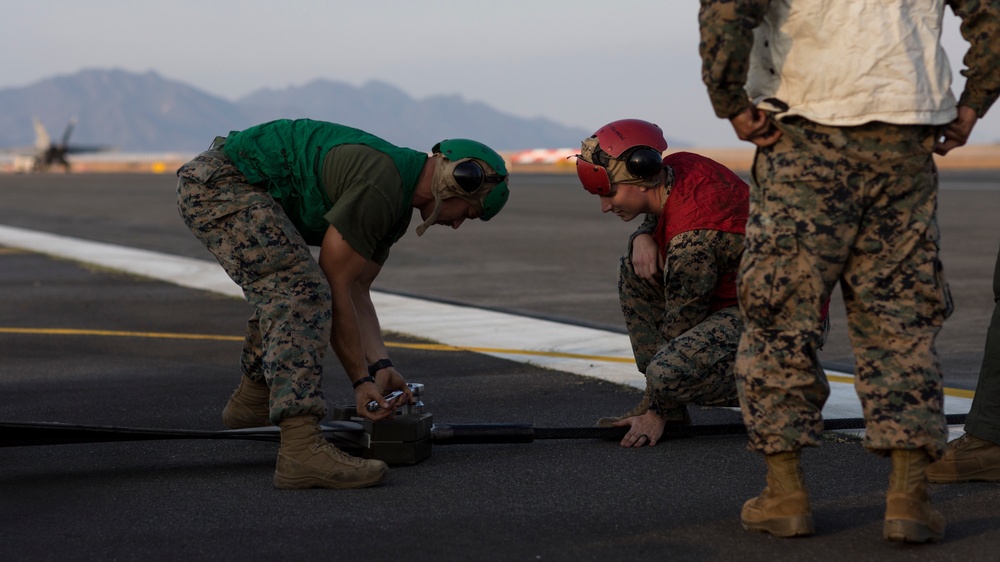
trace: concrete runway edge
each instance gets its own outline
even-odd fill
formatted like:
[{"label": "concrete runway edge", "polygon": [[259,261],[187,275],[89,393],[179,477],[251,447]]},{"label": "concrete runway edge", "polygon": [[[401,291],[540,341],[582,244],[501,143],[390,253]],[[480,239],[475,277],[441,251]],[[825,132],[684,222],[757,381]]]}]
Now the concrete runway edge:
[{"label": "concrete runway edge", "polygon": [[[381,292],[372,292],[383,330],[428,339],[446,346],[600,379],[641,389],[645,386],[644,377],[635,369],[628,336],[615,332],[487,310],[475,307],[443,303]],[[88,241],[25,229],[0,225],[0,244],[109,268],[180,285],[243,299],[242,292],[217,263],[115,245]],[[861,405],[853,389],[853,377],[850,373],[827,370],[832,393],[822,413],[829,419],[862,417]],[[963,414],[969,412],[973,393],[967,390],[946,388],[945,414]]]}]

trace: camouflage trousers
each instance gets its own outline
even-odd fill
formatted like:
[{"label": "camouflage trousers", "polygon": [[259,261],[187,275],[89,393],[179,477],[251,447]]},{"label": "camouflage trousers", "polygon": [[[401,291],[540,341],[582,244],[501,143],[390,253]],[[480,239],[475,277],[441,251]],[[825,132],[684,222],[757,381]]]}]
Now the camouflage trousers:
[{"label": "camouflage trousers", "polygon": [[670,421],[683,419],[687,405],[722,406],[737,406],[738,402],[733,367],[738,342],[743,326],[741,315],[735,306],[722,309],[711,314],[701,322],[676,337],[669,338],[664,334],[665,298],[662,284],[651,283],[635,274],[629,257],[625,256],[620,261],[619,284],[619,296],[637,367],[646,377],[647,389],[650,393],[650,409]]},{"label": "camouflage trousers", "polygon": [[849,335],[856,361],[855,388],[862,405],[866,426],[864,446],[873,451],[925,448],[934,458],[939,457],[946,439],[941,373],[934,343],[944,320],[951,312],[951,301],[939,258],[939,232],[936,220],[937,174],[932,157],[934,126],[895,126],[879,123],[847,128],[825,127],[799,118],[777,124],[784,134],[775,146],[757,149],[745,248],[738,284],[740,304],[747,322],[736,360],[737,383],[752,450],[769,454],[818,444],[822,428],[821,412],[830,390],[817,358],[821,307],[839,281],[846,305]]},{"label": "camouflage trousers", "polygon": [[978,381],[972,404],[965,425],[965,431],[977,437],[1000,444],[1000,255],[998,255],[993,279],[994,307],[990,323],[987,330],[984,356]]},{"label": "camouflage trousers", "polygon": [[270,388],[270,419],[275,424],[285,417],[308,414],[324,417],[328,410],[321,390],[322,362],[328,346],[332,328],[332,310],[330,289],[325,277],[296,228],[264,188],[247,183],[247,179],[221,151],[208,150],[178,170],[178,207],[181,217],[194,234],[213,254],[228,274],[241,288],[255,311],[248,323],[241,360],[242,374],[256,382],[266,382]]}]

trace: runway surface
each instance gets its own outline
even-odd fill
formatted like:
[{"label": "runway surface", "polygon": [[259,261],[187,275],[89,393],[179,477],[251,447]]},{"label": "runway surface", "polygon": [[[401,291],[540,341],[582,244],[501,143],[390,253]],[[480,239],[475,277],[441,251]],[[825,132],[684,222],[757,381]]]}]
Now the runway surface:
[{"label": "runway surface", "polygon": [[[115,444],[0,449],[3,552],[41,559],[79,551],[155,559],[243,552],[258,558],[314,552],[346,559],[592,559],[622,559],[673,554],[684,559],[717,559],[738,548],[746,559],[770,559],[776,549],[831,560],[833,555],[885,560],[905,553],[878,539],[880,501],[888,466],[843,435],[806,455],[821,535],[805,541],[777,541],[739,531],[738,506],[762,487],[763,466],[737,436],[673,441],[642,451],[621,451],[613,442],[589,441],[435,448],[432,458],[417,466],[395,468],[389,486],[356,492],[280,492],[268,486],[274,447],[264,444],[201,443]],[[1,419],[218,429],[218,413],[233,385],[246,304],[232,296],[234,287],[180,221],[173,204],[174,178],[148,175],[0,176],[0,271],[5,309],[0,314],[0,388],[9,399]],[[626,410],[637,401],[641,380],[631,364],[615,292],[616,262],[634,225],[600,214],[596,199],[582,192],[572,176],[531,175],[513,178],[511,204],[495,221],[468,223],[456,232],[436,226],[420,239],[411,233],[395,247],[378,283],[377,304],[394,359],[409,380],[427,384],[429,411],[444,422],[525,422],[554,427],[590,426],[597,417]],[[992,305],[991,278],[999,238],[1000,188],[994,174],[948,175],[941,191],[942,256],[958,309],[939,339],[951,411],[966,411],[982,356],[982,342]],[[934,487],[935,501],[945,497],[957,539],[924,551],[945,557],[975,554],[997,536],[994,505],[1000,490],[993,484]],[[841,306],[834,300],[834,330],[821,358],[835,378],[844,377],[845,410],[827,411],[828,417],[850,416],[850,353]],[[325,385],[331,404],[350,398],[338,365],[329,360]],[[693,409],[696,424],[739,421],[734,410]],[[358,537],[352,529],[360,522],[406,540],[389,552],[378,534]],[[39,518],[67,529],[57,540],[35,543]],[[304,514],[307,522],[274,518],[259,501]],[[270,541],[257,533],[274,527],[280,536]],[[86,521],[73,515],[89,508]]]}]

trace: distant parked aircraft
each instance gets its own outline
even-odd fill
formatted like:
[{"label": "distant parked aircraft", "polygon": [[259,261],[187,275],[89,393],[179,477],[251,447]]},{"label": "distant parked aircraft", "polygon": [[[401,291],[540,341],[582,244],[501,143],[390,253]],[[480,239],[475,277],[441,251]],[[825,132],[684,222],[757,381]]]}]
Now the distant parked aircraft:
[{"label": "distant parked aircraft", "polygon": [[[511,164],[562,164],[569,158],[575,157],[580,151],[574,148],[560,148],[558,149],[536,149],[524,150],[510,155]],[[571,161],[568,165],[575,166],[575,161]]]},{"label": "distant parked aircraft", "polygon": [[579,153],[579,149],[573,148],[564,148],[550,149],[542,148],[525,150],[514,153],[509,153],[505,156],[513,169],[527,170],[532,169],[542,169],[560,172],[575,171],[576,162],[575,158]]},{"label": "distant parked aircraft", "polygon": [[100,146],[69,145],[69,139],[76,124],[76,117],[70,120],[59,142],[53,142],[44,126],[39,119],[34,117],[35,139],[35,146],[21,149],[6,150],[5,152],[12,152],[17,155],[14,165],[15,171],[24,172],[39,172],[47,170],[52,165],[62,165],[65,172],[69,173],[71,166],[66,155],[111,151],[112,147]]}]

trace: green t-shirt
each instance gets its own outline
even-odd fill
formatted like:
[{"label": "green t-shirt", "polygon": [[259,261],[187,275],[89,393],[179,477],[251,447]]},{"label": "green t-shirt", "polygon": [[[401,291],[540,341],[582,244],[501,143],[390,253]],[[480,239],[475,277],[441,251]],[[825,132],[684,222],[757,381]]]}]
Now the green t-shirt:
[{"label": "green t-shirt", "polygon": [[[426,153],[394,145],[361,130],[337,124],[305,119],[293,120],[282,119],[258,125],[242,131],[231,131],[221,149],[247,178],[250,183],[263,185],[279,204],[309,245],[320,245],[331,223],[326,216],[329,212],[338,221],[337,228],[359,254],[382,265],[388,253],[387,246],[404,234],[412,213],[411,202],[419,177],[428,157]],[[371,210],[360,212],[369,205],[382,209],[387,214],[379,220]],[[336,147],[356,144],[355,149],[342,153]],[[325,169],[328,156],[332,159],[329,174]],[[360,181],[367,186],[353,186],[353,181]],[[356,156],[362,158],[357,164],[350,161]],[[358,217],[364,218],[363,223],[353,224]],[[349,199],[338,205],[341,195]]]},{"label": "green t-shirt", "polygon": [[333,205],[323,217],[337,230],[357,253],[381,265],[387,260],[390,246],[406,232],[412,216],[412,208],[402,185],[402,180],[391,158],[384,153],[365,145],[357,144],[346,144],[335,147],[327,152],[323,162],[322,177],[324,188]]}]

